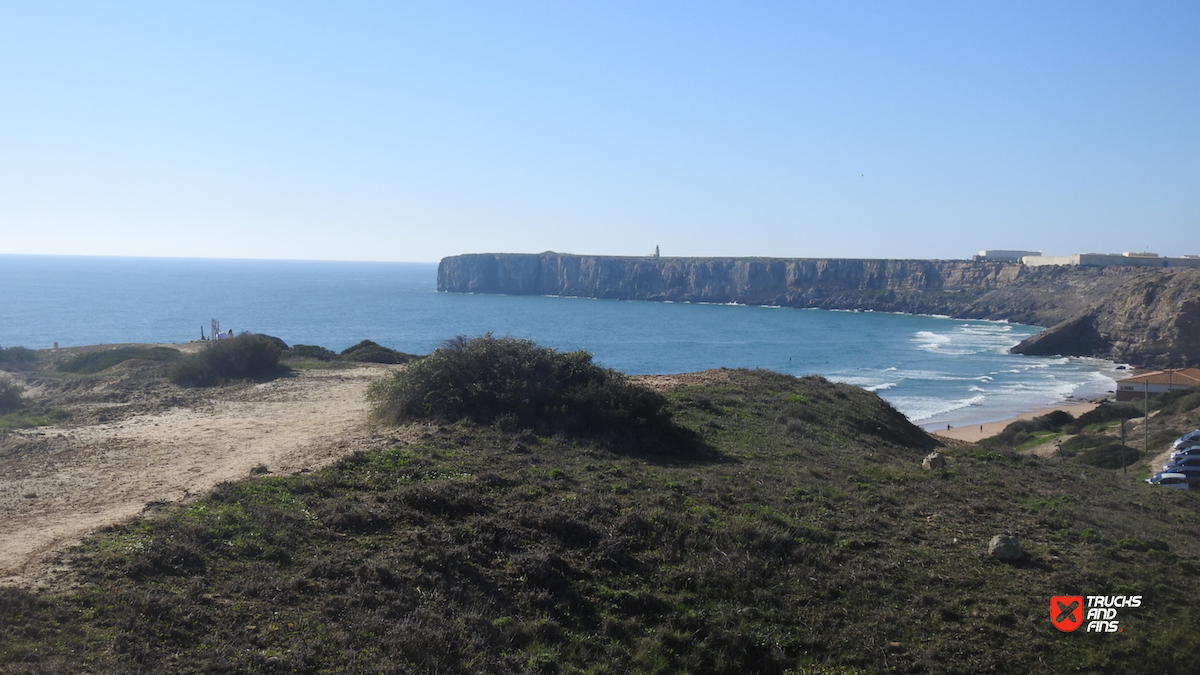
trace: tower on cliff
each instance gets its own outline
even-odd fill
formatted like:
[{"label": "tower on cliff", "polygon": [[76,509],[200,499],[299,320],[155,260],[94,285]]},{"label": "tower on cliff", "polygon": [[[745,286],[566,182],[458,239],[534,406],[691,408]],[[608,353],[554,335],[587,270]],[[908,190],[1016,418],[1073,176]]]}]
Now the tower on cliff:
[{"label": "tower on cliff", "polygon": [[660,258],[660,254],[659,247],[660,246],[656,245],[654,255],[653,257],[656,259]]}]

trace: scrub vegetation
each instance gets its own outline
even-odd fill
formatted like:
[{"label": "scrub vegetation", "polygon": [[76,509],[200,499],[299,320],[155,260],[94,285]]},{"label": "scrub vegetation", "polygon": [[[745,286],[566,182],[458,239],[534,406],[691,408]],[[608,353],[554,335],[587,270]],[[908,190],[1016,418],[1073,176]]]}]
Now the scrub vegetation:
[{"label": "scrub vegetation", "polygon": [[[1096,468],[1117,469],[1135,465],[1165,449],[1165,444],[1200,425],[1200,416],[1196,412],[1200,405],[1200,388],[1169,391],[1143,402],[1106,402],[1076,418],[1064,411],[1057,411],[1028,420],[1013,422],[1000,433],[979,443],[982,447],[1007,451],[1028,449],[1056,441],[1055,453],[1058,457]],[[1151,414],[1149,431],[1144,427],[1146,410]],[[1124,425],[1124,445],[1121,437]]]},{"label": "scrub vegetation", "polygon": [[382,346],[370,340],[364,340],[338,353],[321,346],[298,344],[282,352],[281,359],[285,362],[302,367],[312,367],[313,362],[334,365],[345,363],[367,363],[400,364],[407,363],[421,357]]},{"label": "scrub vegetation", "polygon": [[0,371],[19,371],[32,370],[37,366],[38,362],[37,352],[20,346],[5,348],[0,348]]},{"label": "scrub vegetation", "polygon": [[543,433],[557,433],[637,441],[628,435],[640,431],[657,434],[671,426],[664,396],[630,383],[622,373],[596,365],[585,351],[562,352],[514,338],[494,338],[490,334],[472,339],[456,337],[428,356],[379,383],[371,392],[377,419],[393,424],[415,420],[447,422],[470,421],[479,424],[497,424],[510,430],[529,429]]},{"label": "scrub vegetation", "polygon": [[354,362],[397,364],[407,363],[420,357],[381,346],[370,340],[364,340],[344,350],[339,354],[342,360]]},{"label": "scrub vegetation", "polygon": [[95,374],[132,359],[138,359],[168,363],[175,361],[183,355],[178,350],[167,347],[121,347],[113,349],[85,353],[74,357],[58,365],[57,370],[64,373],[85,374]]},{"label": "scrub vegetation", "polygon": [[[587,357],[490,337],[453,342],[381,386],[375,395],[387,424],[416,420],[407,443],[387,442],[321,471],[291,476],[262,476],[220,486],[208,497],[106,529],[73,553],[74,585],[52,593],[0,588],[0,671],[7,673],[343,673],[595,673],[1189,672],[1199,622],[1187,588],[1200,570],[1200,533],[1194,493],[1153,488],[1113,471],[968,444],[941,448],[947,468],[926,472],[920,460],[937,443],[874,394],[817,377],[796,378],[763,371],[714,371],[706,384],[688,382],[657,395],[592,364]],[[1059,633],[1049,621],[1051,595],[1142,595],[1142,607],[1120,612],[1120,634]],[[691,434],[704,452],[654,452],[634,439],[667,427]],[[1014,564],[988,557],[987,541],[1001,532],[1019,537],[1026,555]],[[625,425],[614,436],[573,407],[579,399],[614,402],[596,415]],[[1196,425],[1196,409],[1156,417],[1162,428]],[[432,402],[418,393],[431,382],[460,393]],[[543,418],[525,418],[507,402],[529,398]]]},{"label": "scrub vegetation", "polygon": [[0,375],[0,430],[32,427],[53,424],[61,420],[66,416],[60,411],[52,410],[38,404],[27,397],[25,388],[18,383],[7,380]]},{"label": "scrub vegetation", "polygon": [[24,389],[15,383],[0,379],[0,414],[9,413],[18,410],[24,406],[25,402],[23,395]]},{"label": "scrub vegetation", "polygon": [[197,387],[212,386],[239,379],[251,380],[271,378],[287,371],[278,361],[286,345],[280,340],[271,336],[246,333],[230,339],[210,341],[200,352],[177,359],[168,372],[168,379],[175,384]]}]

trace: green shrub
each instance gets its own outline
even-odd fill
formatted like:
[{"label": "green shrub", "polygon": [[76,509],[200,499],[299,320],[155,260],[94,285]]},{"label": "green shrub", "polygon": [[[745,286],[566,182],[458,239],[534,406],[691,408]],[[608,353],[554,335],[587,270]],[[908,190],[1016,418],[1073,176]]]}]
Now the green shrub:
[{"label": "green shrub", "polygon": [[19,346],[7,348],[0,348],[0,370],[13,371],[21,371],[33,369],[37,363],[37,355],[35,351]]},{"label": "green shrub", "polygon": [[14,412],[24,407],[25,403],[23,396],[23,390],[18,384],[4,380],[0,380],[0,414]]},{"label": "green shrub", "polygon": [[370,392],[378,419],[394,424],[407,419],[429,419],[449,422],[461,420],[563,433],[595,433],[627,430],[641,426],[653,426],[669,421],[663,396],[629,383],[623,374],[593,364],[591,354],[584,351],[564,352],[537,346],[532,341],[509,338],[496,339],[489,334],[473,339],[457,336],[431,354],[374,386]]},{"label": "green shrub", "polygon": [[1109,436],[1101,434],[1081,434],[1063,443],[1061,450],[1063,454],[1072,457],[1078,462],[1099,468],[1116,469],[1131,465],[1143,456],[1141,452],[1129,446],[1124,446],[1117,440]]},{"label": "green shrub", "polygon": [[[265,334],[257,334],[259,338],[268,342],[269,342],[275,346],[282,352],[288,350],[289,348],[286,342],[280,338]],[[247,332],[242,334],[248,334]]]},{"label": "green shrub", "polygon": [[1125,420],[1140,417],[1144,414],[1141,405],[1125,402],[1120,403],[1110,402],[1104,402],[1092,410],[1081,415],[1078,419],[1078,426],[1082,428],[1094,424],[1098,424],[1118,420]]},{"label": "green shrub", "polygon": [[200,352],[178,360],[170,369],[168,376],[173,383],[188,386],[210,386],[236,379],[256,379],[274,376],[286,369],[278,363],[282,352],[275,337],[245,333],[232,339],[212,341]]},{"label": "green shrub", "polygon": [[282,352],[281,358],[287,360],[310,360],[329,361],[336,360],[340,357],[336,352],[320,346],[297,344]]},{"label": "green shrub", "polygon": [[342,358],[348,361],[393,364],[402,364],[414,360],[416,356],[381,346],[370,340],[365,340],[341,352]]},{"label": "green shrub", "polygon": [[1033,434],[1040,431],[1061,431],[1063,427],[1072,424],[1076,419],[1066,411],[1056,410],[1047,414],[1027,420],[1019,420],[1008,425],[1000,434],[984,440],[980,444],[991,447],[1016,447],[1033,438]]},{"label": "green shrub", "polygon": [[58,371],[81,374],[94,374],[131,359],[141,359],[165,362],[174,361],[181,357],[181,353],[175,349],[164,347],[141,348],[137,347],[122,347],[112,349],[81,354],[68,360],[58,367]]},{"label": "green shrub", "polygon": [[1151,407],[1156,408],[1167,414],[1182,414],[1200,408],[1200,387],[1168,391],[1154,398],[1151,402]]},{"label": "green shrub", "polygon": [[1108,443],[1082,451],[1075,457],[1075,461],[1100,468],[1111,469],[1117,469],[1133,464],[1143,457],[1143,452],[1128,446],[1123,446],[1119,441],[1113,440]]}]

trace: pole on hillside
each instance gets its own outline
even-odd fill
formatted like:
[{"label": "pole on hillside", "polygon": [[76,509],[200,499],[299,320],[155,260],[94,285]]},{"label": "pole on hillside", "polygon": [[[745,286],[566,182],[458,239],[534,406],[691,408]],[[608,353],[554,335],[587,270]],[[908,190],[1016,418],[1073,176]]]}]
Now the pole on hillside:
[{"label": "pole on hillside", "polygon": [[1120,425],[1121,435],[1121,461],[1124,476],[1127,476],[1127,466],[1125,460],[1125,447],[1126,441],[1125,424],[1125,420],[1121,419]]},{"label": "pole on hillside", "polygon": [[1148,381],[1144,385],[1145,396],[1144,409],[1144,420],[1143,424],[1144,430],[1144,453],[1148,455],[1148,429],[1149,425],[1148,404]]}]

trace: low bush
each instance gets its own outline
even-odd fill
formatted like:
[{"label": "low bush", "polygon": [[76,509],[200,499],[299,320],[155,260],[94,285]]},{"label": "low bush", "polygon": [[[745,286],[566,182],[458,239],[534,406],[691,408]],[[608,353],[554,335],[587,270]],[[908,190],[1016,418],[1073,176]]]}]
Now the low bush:
[{"label": "low bush", "polygon": [[339,355],[335,352],[324,347],[312,345],[296,344],[281,353],[281,358],[285,360],[309,360],[330,361],[339,359]]},{"label": "low bush", "polygon": [[257,334],[259,338],[267,341],[275,345],[282,353],[290,348],[284,340],[275,336],[264,334]]},{"label": "low bush", "polygon": [[1119,403],[1106,401],[1090,411],[1081,415],[1077,421],[1078,426],[1082,428],[1094,424],[1099,424],[1119,420],[1126,420],[1143,416],[1142,406],[1127,402]]},{"label": "low bush", "polygon": [[14,412],[24,407],[25,403],[23,396],[23,389],[16,383],[4,380],[0,380],[0,414]]},{"label": "low bush", "polygon": [[1166,414],[1183,414],[1200,408],[1200,387],[1170,391],[1157,396],[1151,403],[1151,407],[1159,409]]},{"label": "low bush", "polygon": [[407,363],[417,358],[415,355],[409,354],[392,349],[384,347],[370,340],[364,340],[341,352],[341,356],[344,360],[358,362],[393,364]]},{"label": "low bush", "polygon": [[626,430],[668,422],[663,396],[628,382],[622,373],[597,366],[586,351],[563,352],[539,346],[528,340],[487,336],[475,338],[456,337],[431,354],[371,388],[377,418],[392,424],[409,419],[429,419],[449,422],[465,420],[483,424],[502,422],[505,426],[576,434]]},{"label": "low bush", "polygon": [[177,360],[168,372],[168,378],[174,383],[186,386],[211,386],[237,379],[256,379],[274,376],[287,369],[278,363],[282,351],[275,337],[245,333],[232,339],[212,341],[201,352]]},{"label": "low bush", "polygon": [[1050,413],[1028,420],[1019,420],[1008,425],[1000,434],[984,440],[980,444],[990,447],[1017,447],[1031,439],[1036,432],[1043,431],[1061,431],[1064,426],[1070,425],[1075,422],[1075,417],[1064,411],[1056,410]]},{"label": "low bush", "polygon": [[33,369],[37,363],[37,355],[35,351],[19,346],[7,348],[0,348],[0,370],[13,371],[21,371]]},{"label": "low bush", "polygon": [[1141,452],[1129,446],[1124,446],[1117,440],[1112,437],[1101,434],[1081,434],[1066,441],[1061,448],[1061,453],[1072,458],[1078,462],[1099,468],[1116,469],[1133,464],[1143,456]]},{"label": "low bush", "polygon": [[24,389],[17,383],[0,379],[0,430],[25,428],[55,424],[69,416],[63,411],[45,408],[24,397]]},{"label": "low bush", "polygon": [[166,347],[143,348],[139,347],[121,347],[118,348],[81,354],[70,359],[59,366],[58,371],[63,372],[81,374],[94,374],[129,360],[134,359],[141,359],[164,362],[171,362],[180,358],[181,354],[178,350]]},{"label": "low bush", "polygon": [[1112,469],[1119,469],[1123,467],[1132,465],[1143,457],[1143,452],[1128,446],[1124,446],[1118,441],[1113,440],[1107,443],[1081,452],[1075,457],[1075,461],[1099,468]]}]

